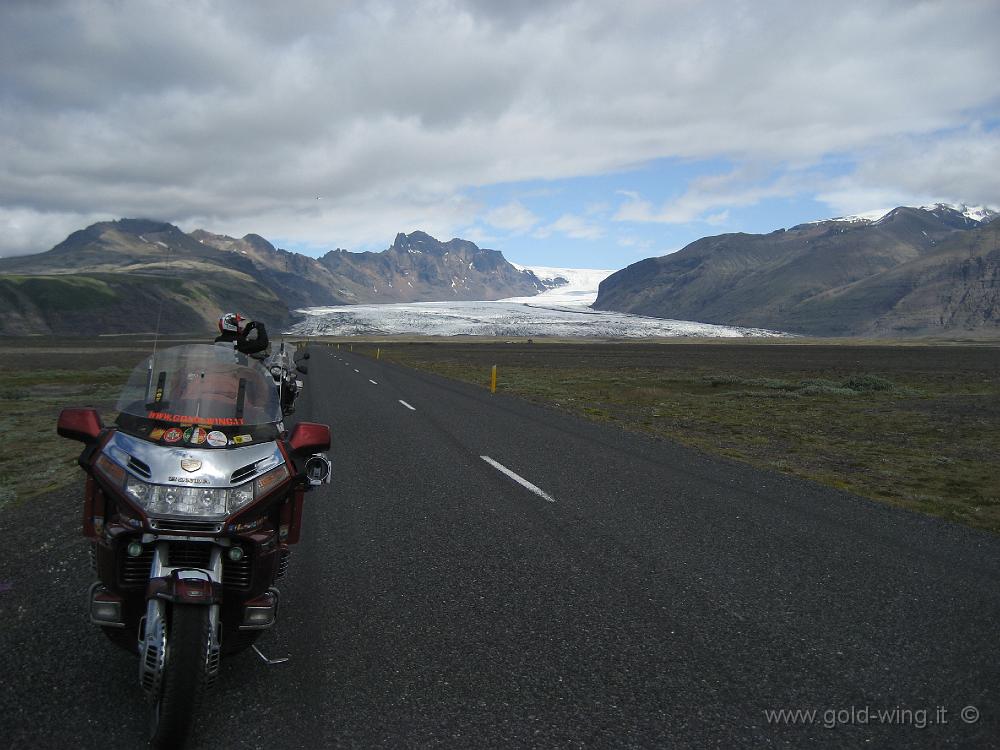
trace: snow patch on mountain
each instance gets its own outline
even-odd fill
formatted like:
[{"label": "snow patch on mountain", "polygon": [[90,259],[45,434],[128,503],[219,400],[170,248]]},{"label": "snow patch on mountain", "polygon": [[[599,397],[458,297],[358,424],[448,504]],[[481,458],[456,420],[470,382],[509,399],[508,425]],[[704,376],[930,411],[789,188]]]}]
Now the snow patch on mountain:
[{"label": "snow patch on mountain", "polygon": [[998,212],[985,206],[969,206],[965,204],[956,204],[939,203],[931,205],[919,207],[923,210],[932,211],[940,209],[948,209],[956,211],[960,213],[967,218],[980,222],[984,221],[990,221],[998,215]]},{"label": "snow patch on mountain", "polygon": [[[875,223],[881,219],[893,209],[878,209],[853,215],[838,217],[821,221],[832,221],[856,223]],[[823,223],[821,222],[809,222],[812,223]]]},{"label": "snow patch on mountain", "polygon": [[[953,210],[974,221],[981,222],[987,222],[991,221],[1000,215],[997,211],[986,206],[972,206],[961,204],[935,203],[937,204],[920,206],[919,210],[932,211],[946,209]],[[804,222],[803,225],[819,224],[829,222],[844,222],[868,224],[877,224],[895,209],[877,209],[847,216]]]}]

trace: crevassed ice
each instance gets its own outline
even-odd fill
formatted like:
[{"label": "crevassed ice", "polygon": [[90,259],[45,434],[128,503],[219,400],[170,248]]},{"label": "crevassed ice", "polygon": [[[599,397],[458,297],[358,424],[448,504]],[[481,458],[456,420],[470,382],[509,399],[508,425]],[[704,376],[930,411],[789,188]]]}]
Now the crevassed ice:
[{"label": "crevassed ice", "polygon": [[407,335],[517,337],[587,337],[610,338],[783,336],[788,334],[760,329],[716,325],[593,310],[589,306],[596,299],[598,283],[613,272],[604,270],[532,268],[540,278],[564,277],[569,283],[535,296],[493,301],[370,304],[309,308],[298,311],[307,317],[288,332],[295,335]]}]

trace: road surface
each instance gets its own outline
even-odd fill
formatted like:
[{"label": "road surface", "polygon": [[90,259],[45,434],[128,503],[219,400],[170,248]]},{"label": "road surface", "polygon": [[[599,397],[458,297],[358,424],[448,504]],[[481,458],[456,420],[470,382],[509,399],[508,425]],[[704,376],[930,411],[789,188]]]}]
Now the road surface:
[{"label": "road surface", "polygon": [[[216,688],[200,712],[193,748],[438,747],[1000,747],[1000,538],[682,448],[341,350],[314,347],[298,417],[332,425],[335,481],[308,497],[303,541],[293,553],[278,626],[258,643],[265,655],[289,661],[267,666],[250,651],[225,661]],[[85,594],[90,575],[78,529],[79,499],[74,489],[1,513],[0,592],[0,745],[14,747],[140,748],[145,738],[146,713],[134,658],[114,648],[85,618]]]}]

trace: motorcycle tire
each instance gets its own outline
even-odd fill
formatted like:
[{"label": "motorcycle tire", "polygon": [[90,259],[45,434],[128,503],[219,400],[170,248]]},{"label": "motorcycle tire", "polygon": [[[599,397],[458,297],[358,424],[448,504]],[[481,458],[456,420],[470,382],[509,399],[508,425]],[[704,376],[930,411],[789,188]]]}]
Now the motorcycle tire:
[{"label": "motorcycle tire", "polygon": [[206,606],[173,604],[167,634],[166,657],[161,691],[151,708],[150,741],[153,748],[178,748],[183,746],[194,723],[196,712],[205,688],[210,637],[209,611]]}]

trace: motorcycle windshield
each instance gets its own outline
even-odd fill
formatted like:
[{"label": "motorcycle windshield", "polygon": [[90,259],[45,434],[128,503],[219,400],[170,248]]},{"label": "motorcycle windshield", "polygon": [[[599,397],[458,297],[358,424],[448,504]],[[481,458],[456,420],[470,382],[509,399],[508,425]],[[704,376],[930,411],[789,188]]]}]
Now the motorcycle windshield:
[{"label": "motorcycle windshield", "polygon": [[121,395],[117,407],[121,414],[159,422],[227,427],[255,426],[278,423],[282,418],[278,394],[269,372],[257,361],[226,346],[198,344],[175,347],[159,351],[134,369]]}]

